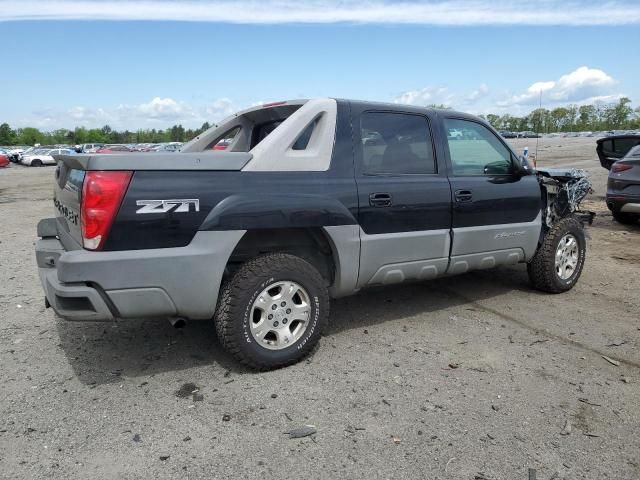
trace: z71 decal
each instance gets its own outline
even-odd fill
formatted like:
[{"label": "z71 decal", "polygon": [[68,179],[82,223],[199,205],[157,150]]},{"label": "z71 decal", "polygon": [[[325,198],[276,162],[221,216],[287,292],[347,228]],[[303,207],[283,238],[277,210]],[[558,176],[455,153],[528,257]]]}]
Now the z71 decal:
[{"label": "z71 decal", "polygon": [[135,212],[138,214],[161,213],[173,212],[178,213],[187,213],[191,211],[191,207],[193,206],[193,211],[199,212],[199,199],[170,199],[166,200],[137,200],[136,204],[141,207]]}]

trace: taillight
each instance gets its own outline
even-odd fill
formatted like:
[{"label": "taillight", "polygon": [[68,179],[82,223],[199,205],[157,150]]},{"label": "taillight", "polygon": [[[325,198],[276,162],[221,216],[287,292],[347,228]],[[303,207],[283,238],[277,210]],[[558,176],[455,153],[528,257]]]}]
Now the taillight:
[{"label": "taillight", "polygon": [[630,169],[633,168],[633,165],[624,163],[616,162],[612,165],[611,170],[612,172],[617,173],[625,171]]},{"label": "taillight", "polygon": [[84,178],[81,208],[81,228],[84,248],[91,250],[100,250],[103,246],[128,186],[132,175],[131,171],[88,171]]}]

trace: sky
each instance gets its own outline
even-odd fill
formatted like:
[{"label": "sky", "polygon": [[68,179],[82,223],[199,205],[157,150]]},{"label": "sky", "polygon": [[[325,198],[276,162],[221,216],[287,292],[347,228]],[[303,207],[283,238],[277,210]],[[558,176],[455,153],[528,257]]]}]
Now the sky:
[{"label": "sky", "polygon": [[614,101],[624,95],[640,106],[640,1],[545,0],[524,2],[513,0],[317,0],[312,2],[272,0],[253,1],[173,0],[0,0],[0,36],[2,43],[0,86],[0,121],[16,127],[34,126],[46,130],[79,126],[100,127],[106,124],[118,129],[165,128],[178,123],[190,128],[217,121],[238,110],[265,102],[296,98],[337,97],[423,105],[442,104],[470,113],[525,114],[538,106],[542,92],[542,107]]}]

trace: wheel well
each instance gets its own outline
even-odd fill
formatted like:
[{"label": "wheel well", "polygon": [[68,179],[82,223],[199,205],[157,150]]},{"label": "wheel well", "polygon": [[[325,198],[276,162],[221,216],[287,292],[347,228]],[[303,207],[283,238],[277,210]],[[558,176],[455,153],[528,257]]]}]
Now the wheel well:
[{"label": "wheel well", "polygon": [[329,285],[333,284],[335,276],[335,264],[331,244],[322,228],[294,228],[292,229],[264,229],[248,230],[236,246],[229,259],[227,266],[226,273],[231,274],[243,263],[262,254],[275,252],[288,253],[301,257],[313,265],[325,279]]}]

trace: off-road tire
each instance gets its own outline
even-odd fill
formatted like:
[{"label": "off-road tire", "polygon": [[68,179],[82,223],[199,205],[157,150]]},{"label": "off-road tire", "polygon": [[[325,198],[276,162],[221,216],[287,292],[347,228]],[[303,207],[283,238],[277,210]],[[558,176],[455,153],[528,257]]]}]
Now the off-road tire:
[{"label": "off-road tire", "polygon": [[[326,282],[316,268],[306,261],[294,255],[282,253],[271,253],[262,255],[243,264],[223,286],[220,293],[214,320],[218,337],[223,347],[242,363],[256,370],[267,370],[279,368],[298,362],[310,353],[318,341],[328,320],[330,302]],[[280,350],[270,350],[258,344],[252,336],[249,325],[252,307],[256,298],[268,285],[279,281],[289,281],[296,282],[306,290],[309,295],[311,307],[309,318],[309,324],[301,337],[290,346]]]},{"label": "off-road tire", "polygon": [[38,159],[36,159],[31,162],[30,166],[35,167],[42,167],[44,166],[42,161]]},{"label": "off-road tire", "polygon": [[[561,293],[570,290],[576,283],[582,272],[586,256],[586,241],[583,227],[579,220],[571,216],[562,219],[555,224],[544,237],[543,242],[534,256],[527,266],[529,278],[534,288],[549,293]],[[555,266],[555,257],[559,242],[568,232],[576,238],[578,245],[578,263],[573,273],[568,279],[564,280],[557,274]]]},{"label": "off-road tire", "polygon": [[613,218],[619,223],[626,225],[634,224],[640,219],[640,215],[626,212],[622,212],[617,209],[613,209],[612,214]]}]

